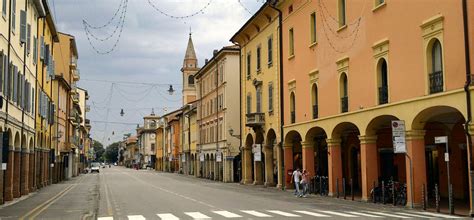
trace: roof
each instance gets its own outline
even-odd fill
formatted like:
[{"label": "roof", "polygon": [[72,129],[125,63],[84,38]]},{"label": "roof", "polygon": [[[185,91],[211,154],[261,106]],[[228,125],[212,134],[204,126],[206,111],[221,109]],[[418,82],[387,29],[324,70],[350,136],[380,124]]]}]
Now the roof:
[{"label": "roof", "polygon": [[202,75],[215,59],[225,52],[233,51],[240,52],[240,47],[237,45],[231,45],[229,46],[225,46],[221,49],[214,55],[213,56],[195,75],[195,79],[197,79]]},{"label": "roof", "polygon": [[257,12],[254,13],[251,18],[249,18],[245,24],[232,36],[230,40],[231,42],[235,42],[235,38],[247,27],[252,23],[265,8],[270,7],[267,3],[264,3]]},{"label": "roof", "polygon": [[195,52],[193,43],[191,33],[189,35],[188,43],[185,55],[185,59],[197,59],[196,54]]}]

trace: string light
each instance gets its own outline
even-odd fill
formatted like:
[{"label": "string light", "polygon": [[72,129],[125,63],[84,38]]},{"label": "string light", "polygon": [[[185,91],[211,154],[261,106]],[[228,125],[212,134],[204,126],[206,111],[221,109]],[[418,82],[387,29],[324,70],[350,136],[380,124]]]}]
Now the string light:
[{"label": "string light", "polygon": [[250,14],[252,15],[253,13],[240,1],[242,0],[238,0],[239,5],[243,8],[246,10],[244,11],[246,11]]},{"label": "string light", "polygon": [[152,8],[161,14],[170,18],[177,19],[185,19],[193,17],[199,14],[204,14],[204,11],[211,5],[212,1],[213,0],[209,0],[202,8],[197,11],[187,15],[181,16],[172,15],[160,9],[150,0],[148,0],[149,5],[153,7]]}]

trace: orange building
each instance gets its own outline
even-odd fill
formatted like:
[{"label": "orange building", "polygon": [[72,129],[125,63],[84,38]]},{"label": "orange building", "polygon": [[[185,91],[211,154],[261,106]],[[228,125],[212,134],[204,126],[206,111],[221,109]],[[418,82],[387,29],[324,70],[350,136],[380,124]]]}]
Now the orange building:
[{"label": "orange building", "polygon": [[[435,144],[435,136],[448,136],[451,180],[456,205],[468,204],[472,199],[469,179],[468,152],[472,145],[466,142],[466,127],[471,135],[474,127],[470,122],[465,126],[471,114],[469,109],[471,100],[465,101],[472,89],[468,73],[472,71],[472,67],[466,64],[466,44],[464,35],[463,16],[467,18],[469,31],[465,34],[473,46],[474,14],[463,12],[463,1],[411,1],[409,5],[403,1],[379,0],[375,1],[317,0],[279,1],[276,6],[282,11],[282,36],[284,116],[283,136],[284,168],[285,172],[298,168],[307,169],[311,175],[328,176],[330,196],[342,191],[342,181],[353,182],[356,193],[364,200],[369,200],[372,184],[391,179],[407,184],[408,205],[413,200],[416,206],[422,203],[422,186],[430,193],[437,183],[443,198],[447,196],[447,172],[444,160],[445,144]],[[404,120],[406,130],[406,154],[393,152],[392,120]],[[471,0],[467,5],[467,12],[474,12],[474,4]],[[290,176],[286,175],[286,184],[290,185]]]}]

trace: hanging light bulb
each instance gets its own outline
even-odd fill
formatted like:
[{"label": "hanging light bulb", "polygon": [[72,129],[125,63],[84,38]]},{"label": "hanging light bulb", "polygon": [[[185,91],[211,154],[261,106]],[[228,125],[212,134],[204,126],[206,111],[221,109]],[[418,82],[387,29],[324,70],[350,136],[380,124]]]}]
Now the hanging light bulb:
[{"label": "hanging light bulb", "polygon": [[120,114],[123,118],[124,115],[124,111],[122,107]]},{"label": "hanging light bulb", "polygon": [[168,91],[169,95],[173,95],[173,94],[175,90],[174,90],[172,85],[170,85]]},{"label": "hanging light bulb", "polygon": [[114,135],[114,131],[112,131],[112,135]]}]

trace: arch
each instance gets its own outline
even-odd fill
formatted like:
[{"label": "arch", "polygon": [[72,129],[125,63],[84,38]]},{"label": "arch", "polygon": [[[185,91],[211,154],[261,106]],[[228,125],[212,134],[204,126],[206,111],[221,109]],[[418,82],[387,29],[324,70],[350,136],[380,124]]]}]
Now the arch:
[{"label": "arch", "polygon": [[192,75],[192,74],[188,76],[188,85],[194,85],[195,82],[194,75]]},{"label": "arch", "polygon": [[17,132],[15,133],[14,142],[14,147],[15,149],[19,149],[21,148],[20,143],[20,136],[19,132]]},{"label": "arch", "polygon": [[387,62],[385,58],[381,58],[378,60],[377,67],[377,79],[379,104],[384,104],[388,103],[388,67]]},{"label": "arch", "polygon": [[365,134],[368,135],[376,135],[377,131],[381,129],[386,128],[391,126],[391,121],[394,120],[399,120],[399,118],[395,116],[391,115],[381,115],[372,119],[368,124],[366,128]]},{"label": "arch", "polygon": [[27,139],[25,134],[22,135],[20,146],[21,145],[20,147],[23,148],[28,149],[28,146],[26,140]]},{"label": "arch", "polygon": [[29,143],[28,147],[30,151],[34,149],[34,145],[33,147],[34,143],[33,137],[30,137]]},{"label": "arch", "polygon": [[276,134],[274,130],[274,129],[270,128],[272,129],[269,129],[266,135],[266,143],[267,145],[276,146],[275,142],[276,140]]},{"label": "arch", "polygon": [[429,93],[431,94],[444,91],[444,80],[443,67],[444,69],[443,60],[444,60],[443,55],[443,51],[441,41],[435,37],[428,42],[426,54],[427,60],[427,66],[429,82]]},{"label": "arch", "polygon": [[449,121],[453,122],[461,120],[461,121],[465,121],[465,119],[460,110],[450,106],[434,106],[423,110],[417,114],[413,120],[411,129],[414,130],[423,130],[427,122],[431,121],[432,122],[436,121],[443,122]]},{"label": "arch", "polygon": [[341,138],[341,135],[349,133],[355,133],[360,134],[360,130],[357,126],[357,125],[350,122],[342,122],[335,126],[331,134],[331,138],[335,139],[337,138]]},{"label": "arch", "polygon": [[302,140],[301,136],[297,131],[293,130],[292,130],[286,134],[285,139],[285,145],[289,145],[294,143],[299,142]]},{"label": "arch", "polygon": [[249,148],[252,147],[253,143],[254,143],[253,140],[252,134],[248,134],[246,138],[245,145],[245,147]]},{"label": "arch", "polygon": [[319,118],[318,117],[318,87],[316,83],[315,82],[312,86],[311,90],[311,94],[312,112],[313,119]]},{"label": "arch", "polygon": [[305,137],[305,142],[313,142],[314,140],[318,138],[322,138],[326,139],[327,135],[326,136],[326,132],[323,128],[319,127],[314,127],[310,129],[309,129],[306,134]]},{"label": "arch", "polygon": [[13,133],[11,129],[9,127],[7,131],[8,132],[9,142],[8,146],[10,147],[10,148],[14,146],[13,144],[14,142],[13,137]]},{"label": "arch", "polygon": [[341,72],[339,83],[340,81],[340,95],[341,99],[343,97],[347,97],[348,95],[348,82],[347,75],[344,71],[342,74]]}]

